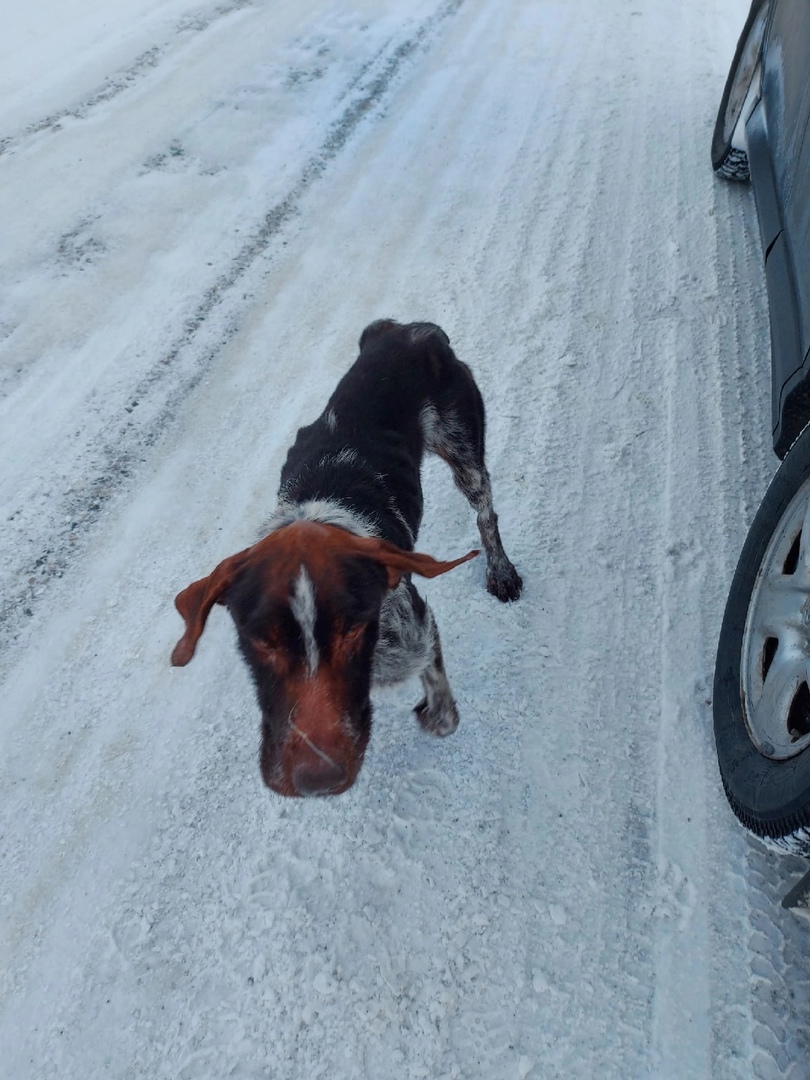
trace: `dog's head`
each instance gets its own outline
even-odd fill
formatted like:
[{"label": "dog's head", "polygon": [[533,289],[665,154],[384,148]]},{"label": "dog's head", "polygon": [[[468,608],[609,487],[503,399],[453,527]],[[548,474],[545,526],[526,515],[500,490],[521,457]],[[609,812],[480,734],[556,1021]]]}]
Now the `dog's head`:
[{"label": "dog's head", "polygon": [[359,537],[335,526],[303,521],[278,529],[252,547],[222,561],[209,576],[193,583],[176,596],[175,604],[187,627],[172,654],[171,664],[182,667],[190,661],[214,603],[226,605],[235,623],[241,650],[253,676],[262,714],[261,770],[264,781],[273,791],[287,796],[339,794],[351,786],[358,775],[369,738],[371,721],[370,686],[373,654],[377,639],[381,606],[386,593],[397,586],[404,572],[433,578],[474,557],[476,551],[446,563],[423,554],[404,551],[378,538]]}]

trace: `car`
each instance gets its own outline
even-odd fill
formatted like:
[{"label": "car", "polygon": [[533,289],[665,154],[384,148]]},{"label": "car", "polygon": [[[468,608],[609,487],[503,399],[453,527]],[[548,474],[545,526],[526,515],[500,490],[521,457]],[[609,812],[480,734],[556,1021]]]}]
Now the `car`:
[{"label": "car", "polygon": [[752,182],[763,254],[770,321],[773,447],[781,462],[750,527],[731,583],[717,649],[713,694],[714,735],[721,777],[729,802],[740,821],[773,849],[810,857],[810,0],[753,0],[734,55],[720,104],[711,147],[712,167],[722,179]]}]

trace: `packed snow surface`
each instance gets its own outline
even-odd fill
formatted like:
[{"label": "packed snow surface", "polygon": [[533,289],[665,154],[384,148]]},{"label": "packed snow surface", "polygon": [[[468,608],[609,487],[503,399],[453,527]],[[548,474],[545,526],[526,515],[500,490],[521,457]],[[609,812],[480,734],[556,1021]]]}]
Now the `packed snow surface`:
[{"label": "packed snow surface", "polygon": [[[769,324],[751,190],[716,182],[707,159],[711,127],[747,0],[83,0],[6,6],[0,38],[0,590],[0,678],[0,1074],[9,1080],[271,1080],[459,1080],[810,1077],[810,932],[777,902],[803,865],[765,852],[733,820],[719,783],[710,725],[712,660],[726,592],[745,531],[775,465],[768,436]],[[313,420],[354,356],[362,327],[381,316],[438,322],[475,373],[488,405],[488,458],[505,545],[526,581],[522,599],[503,606],[485,592],[480,559],[422,586],[436,614],[462,723],[451,739],[432,740],[413,719],[418,684],[377,695],[370,751],[356,787],[335,800],[280,800],[260,784],[259,714],[226,611],[216,608],[192,664],[173,671],[167,659],[182,630],[173,595],[251,541],[274,506],[279,467],[299,425]],[[427,511],[418,549],[452,559],[476,544],[475,519],[440,460],[424,467]]]}]

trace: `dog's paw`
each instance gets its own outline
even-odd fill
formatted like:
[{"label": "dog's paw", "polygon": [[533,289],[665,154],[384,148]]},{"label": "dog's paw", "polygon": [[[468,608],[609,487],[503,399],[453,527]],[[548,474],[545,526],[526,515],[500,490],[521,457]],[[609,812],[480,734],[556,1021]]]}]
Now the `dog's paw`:
[{"label": "dog's paw", "polygon": [[457,729],[459,722],[458,712],[454,701],[443,703],[441,707],[430,709],[428,705],[427,699],[423,699],[414,709],[417,719],[424,730],[433,735],[443,737],[451,734]]},{"label": "dog's paw", "polygon": [[510,602],[518,599],[521,594],[523,582],[521,576],[510,562],[508,566],[496,572],[491,570],[487,572],[486,590],[502,602]]}]

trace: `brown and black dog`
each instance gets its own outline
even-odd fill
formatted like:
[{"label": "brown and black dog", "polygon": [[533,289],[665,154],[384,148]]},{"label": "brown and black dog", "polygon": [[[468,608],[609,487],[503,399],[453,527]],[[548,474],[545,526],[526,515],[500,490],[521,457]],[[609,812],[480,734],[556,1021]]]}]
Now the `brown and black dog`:
[{"label": "brown and black dog", "polygon": [[502,548],[484,456],[485,417],[482,397],[468,367],[455,357],[444,331],[430,323],[399,324],[388,319],[370,324],[360,338],[360,356],[338,385],[319,419],[299,431],[282,470],[278,506],[263,540],[221,562],[209,576],[186,587],[174,601],[187,627],[171,656],[173,666],[189,663],[214,603],[226,605],[236,625],[240,647],[253,676],[262,714],[261,772],[267,786],[286,796],[339,794],[355,783],[371,731],[371,686],[391,684],[419,674],[425,694],[415,711],[423,728],[436,735],[449,735],[459,725],[456,706],[445,674],[439,638],[432,613],[411,582],[411,574],[433,578],[476,556],[477,550],[446,563],[413,551],[422,515],[421,461],[426,450],[436,453],[450,465],[457,485],[475,510],[487,562],[487,589],[502,601],[515,600],[521,592],[522,580]]}]

